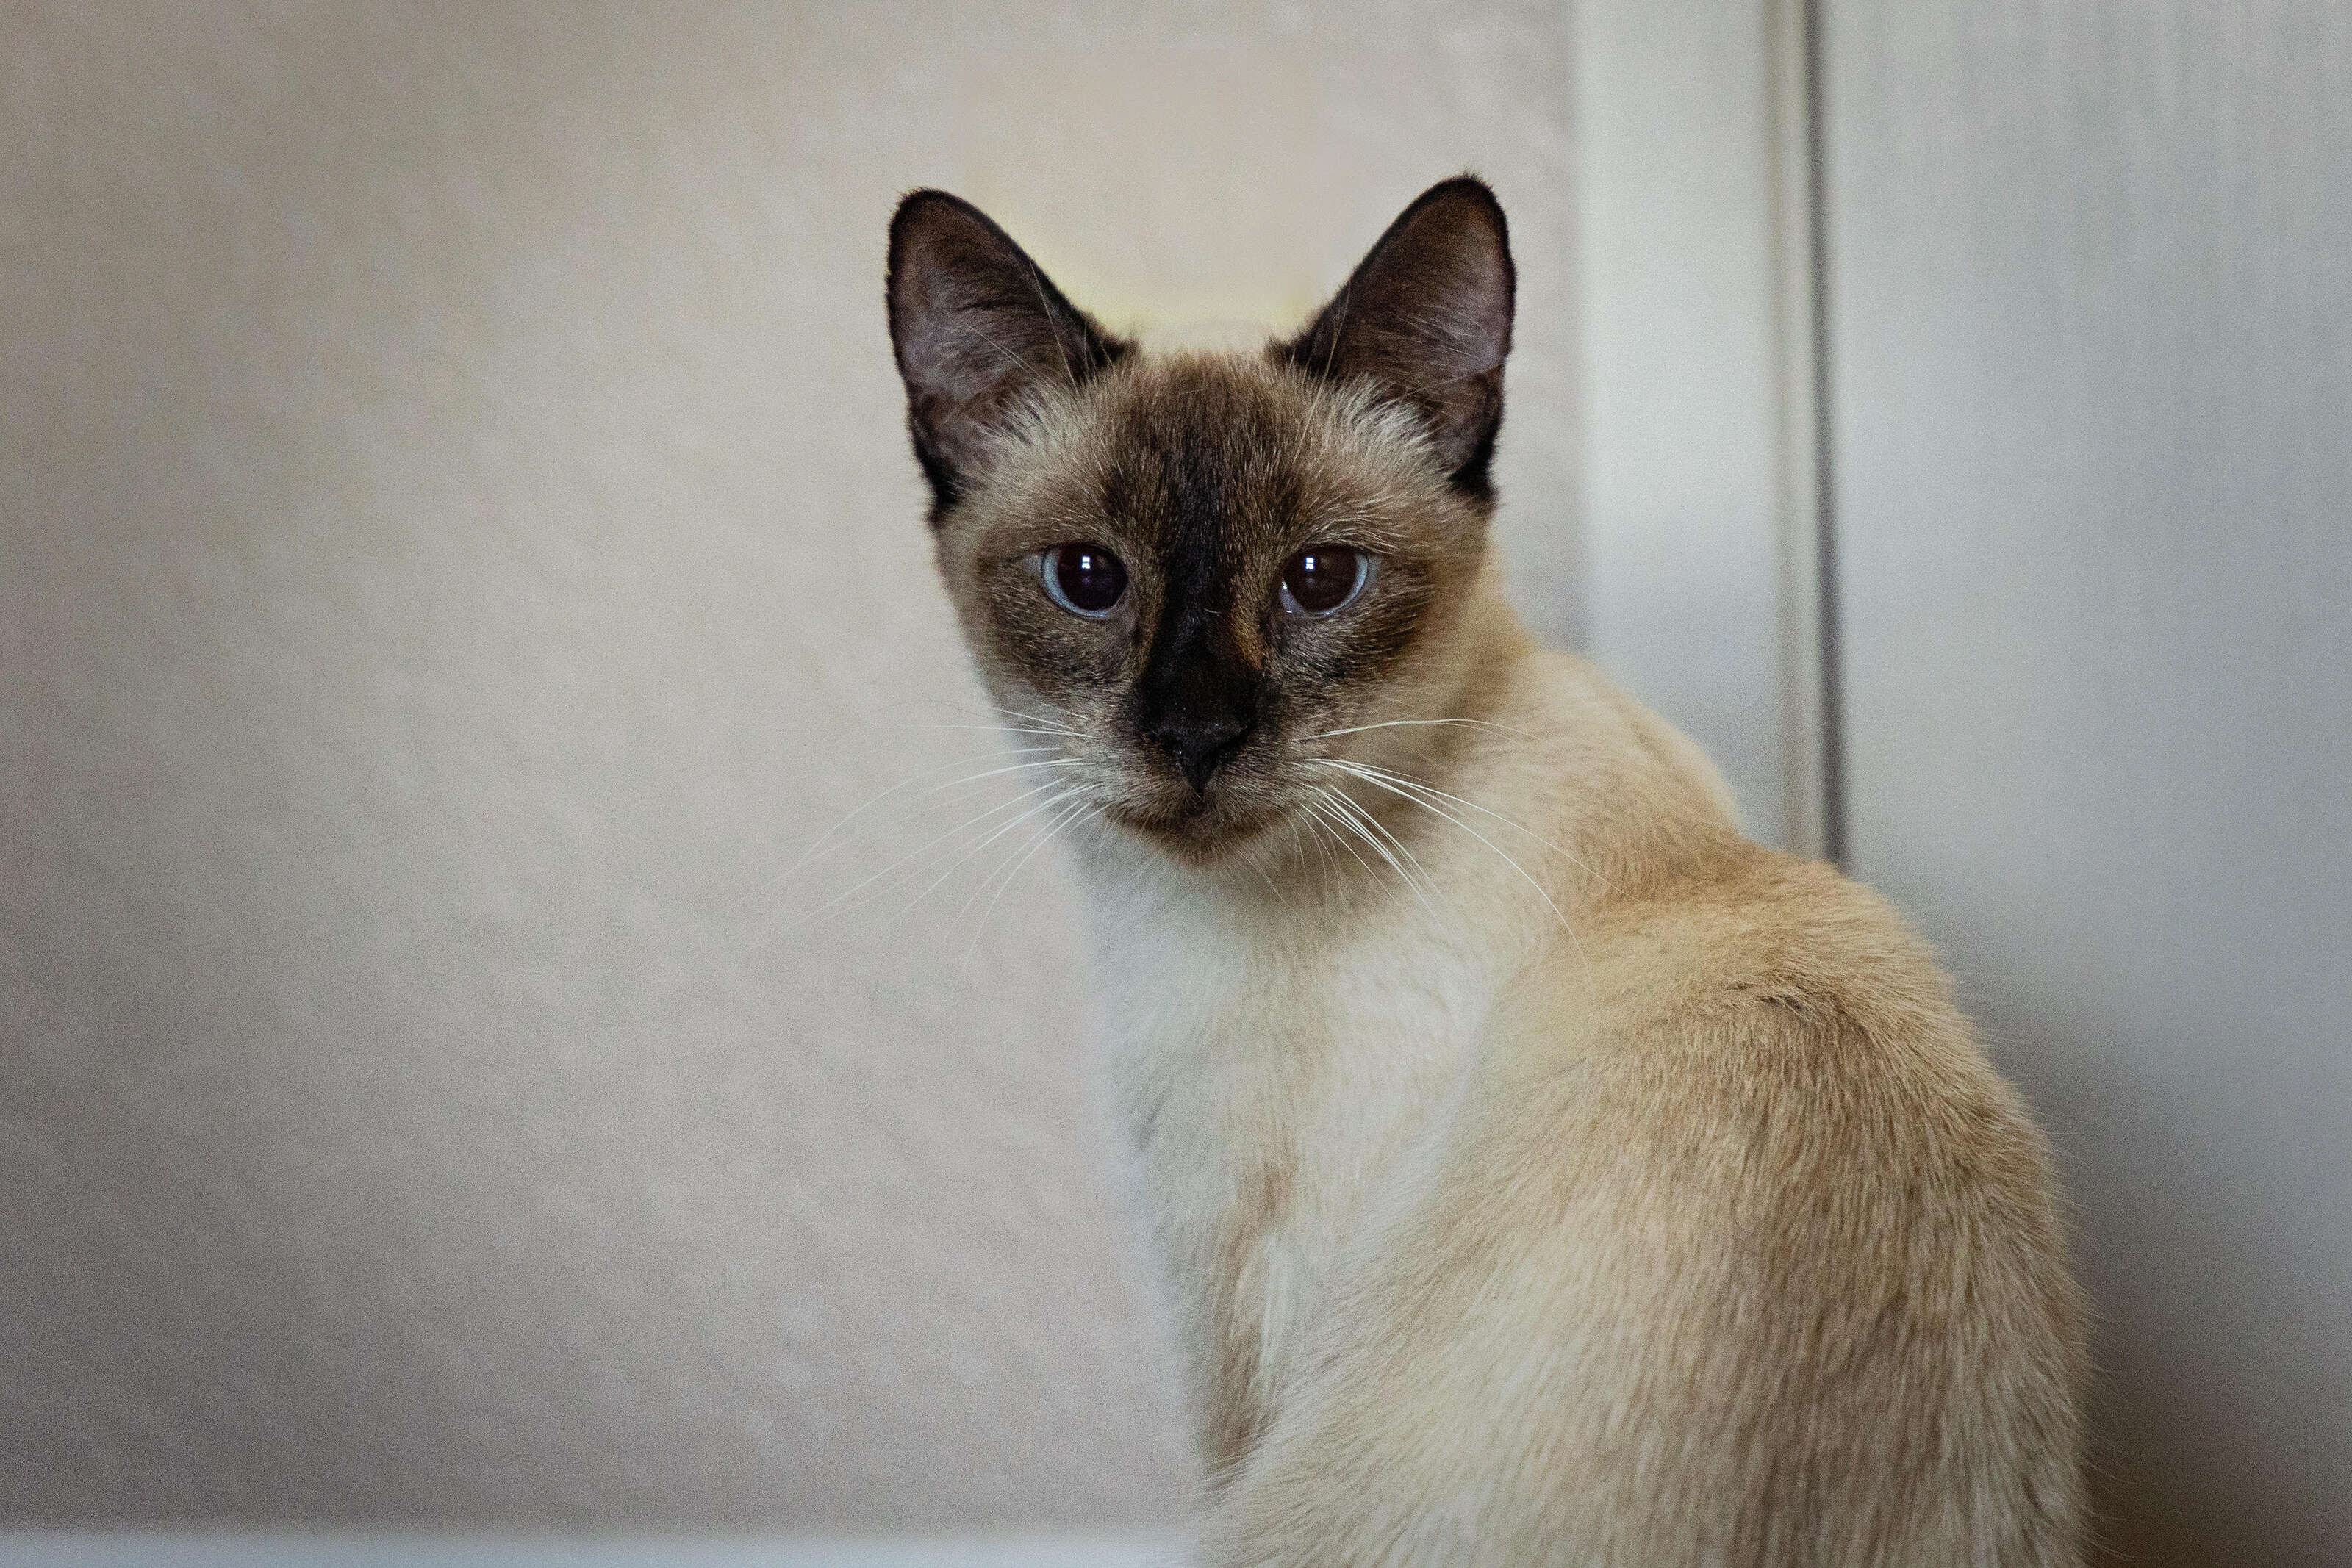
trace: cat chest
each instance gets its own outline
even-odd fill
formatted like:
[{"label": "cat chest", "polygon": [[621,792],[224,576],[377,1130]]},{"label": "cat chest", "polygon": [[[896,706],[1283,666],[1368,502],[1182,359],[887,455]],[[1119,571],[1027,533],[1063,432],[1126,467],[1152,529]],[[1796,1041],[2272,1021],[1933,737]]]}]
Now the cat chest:
[{"label": "cat chest", "polygon": [[1410,1157],[1446,1101],[1491,1002],[1492,983],[1469,967],[1435,960],[1400,964],[1395,950],[1300,953],[1286,962],[1234,963],[1171,945],[1131,964],[1112,995],[1114,1084],[1125,1107],[1167,1280],[1175,1292],[1213,1463],[1235,1459],[1277,1401],[1288,1371],[1312,1337],[1336,1268],[1355,1246],[1368,1207],[1391,1208],[1421,1162]]}]

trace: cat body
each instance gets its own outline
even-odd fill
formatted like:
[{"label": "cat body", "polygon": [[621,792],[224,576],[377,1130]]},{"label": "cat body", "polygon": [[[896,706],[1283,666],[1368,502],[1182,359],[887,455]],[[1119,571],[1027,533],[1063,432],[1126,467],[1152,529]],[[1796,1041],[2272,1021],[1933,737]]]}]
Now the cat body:
[{"label": "cat body", "polygon": [[1705,757],[1579,658],[1537,648],[1506,605],[1484,542],[1512,283],[1501,214],[1482,185],[1455,180],[1410,207],[1315,324],[1262,357],[1148,359],[1075,310],[984,216],[936,193],[910,197],[893,229],[891,318],[945,577],[984,676],[1019,737],[1042,746],[1087,906],[1113,1086],[1185,1361],[1205,1473],[1200,1547],[1212,1564],[2060,1563],[2076,1561],[2082,1318],[2046,1151],[2023,1107],[1981,1056],[1934,960],[1885,904],[1834,872],[1750,843]]},{"label": "cat body", "polygon": [[[1176,1296],[1213,1484],[1211,1563],[2018,1563],[2066,1561],[2074,1506],[2071,1419],[2075,1322],[2043,1153],[2008,1089],[1983,1065],[1930,959],[1881,902],[1832,873],[1745,843],[1714,799],[1714,780],[1661,737],[1656,722],[1570,656],[1527,650],[1486,712],[1538,741],[1473,732],[1428,779],[1536,879],[1532,884],[1469,835],[1402,803],[1385,824],[1414,855],[1419,894],[1390,876],[1381,896],[1306,923],[1264,885],[1134,864],[1116,842],[1082,853],[1118,1102],[1136,1147],[1144,1201]],[[1597,775],[1644,801],[1639,813],[1614,812],[1577,787]],[[1501,825],[1539,822],[1556,852]],[[1989,1272],[2010,1289],[1969,1301]]]}]

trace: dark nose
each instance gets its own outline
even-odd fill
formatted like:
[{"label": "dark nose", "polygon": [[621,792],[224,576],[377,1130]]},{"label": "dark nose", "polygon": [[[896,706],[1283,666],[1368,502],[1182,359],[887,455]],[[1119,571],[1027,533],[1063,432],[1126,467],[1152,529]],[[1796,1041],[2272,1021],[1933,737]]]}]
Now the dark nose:
[{"label": "dark nose", "polygon": [[1203,794],[1213,774],[1237,752],[1254,727],[1251,719],[1235,713],[1190,713],[1180,711],[1167,715],[1150,727],[1151,737],[1168,751],[1196,793]]}]

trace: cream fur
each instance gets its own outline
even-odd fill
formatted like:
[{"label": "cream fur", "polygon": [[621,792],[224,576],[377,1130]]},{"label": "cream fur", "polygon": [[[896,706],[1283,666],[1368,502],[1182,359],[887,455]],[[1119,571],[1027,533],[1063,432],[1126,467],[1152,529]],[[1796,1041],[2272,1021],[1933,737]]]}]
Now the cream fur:
[{"label": "cream fur", "polygon": [[1767,852],[1737,835],[1719,779],[1692,746],[1576,658],[1533,648],[1486,582],[1458,645],[1446,711],[1478,722],[1366,731],[1364,754],[1459,799],[1460,827],[1375,789],[1352,793],[1413,852],[1418,890],[1385,865],[1297,841],[1257,852],[1257,868],[1181,866],[1142,838],[1109,833],[1081,851],[1117,1094],[1135,1143],[1140,1197],[1174,1298],[1212,1477],[1203,1520],[1205,1561],[1238,1564],[2062,1563],[2076,1561],[2081,1318],[2044,1147],[2018,1100],[1985,1062],[1930,956],[1884,902],[1826,868]]},{"label": "cream fur", "polygon": [[[1503,603],[1485,547],[1513,278],[1500,207],[1475,180],[1453,180],[1417,199],[1301,336],[1256,356],[1141,356],[1084,318],[975,208],[931,192],[909,197],[893,225],[890,306],[918,456],[933,482],[939,559],[983,677],[1024,736],[1054,746],[1052,805],[1087,815],[1075,840],[1108,1013],[1109,1072],[1136,1156],[1137,1191],[1171,1293],[1207,1473],[1202,1546],[1210,1568],[2062,1564],[2077,1560],[2082,1315],[2042,1140],[1974,1042],[1931,956],[1883,901],[1837,874],[1742,838],[1720,779],[1696,747],[1576,658],[1536,649]],[[1327,617],[1284,612],[1276,584],[1308,547],[1371,558],[1358,595]],[[1116,555],[1130,577],[1097,614],[1056,603],[1042,573],[1071,540]],[[1211,779],[1182,774],[1171,697],[1233,744]]]}]

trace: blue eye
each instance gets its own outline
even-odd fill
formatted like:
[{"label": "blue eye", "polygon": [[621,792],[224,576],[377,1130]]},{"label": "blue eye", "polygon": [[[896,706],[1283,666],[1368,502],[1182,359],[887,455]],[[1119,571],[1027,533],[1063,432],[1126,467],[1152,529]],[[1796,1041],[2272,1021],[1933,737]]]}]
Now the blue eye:
[{"label": "blue eye", "polygon": [[1076,542],[1052,547],[1039,558],[1041,576],[1049,596],[1064,608],[1086,618],[1099,619],[1108,615],[1123,597],[1128,584],[1128,573],[1119,559],[1096,543]]},{"label": "blue eye", "polygon": [[1370,576],[1370,558],[1361,551],[1344,546],[1315,546],[1292,557],[1284,568],[1279,589],[1280,607],[1288,613],[1310,616],[1331,614],[1356,598]]}]

